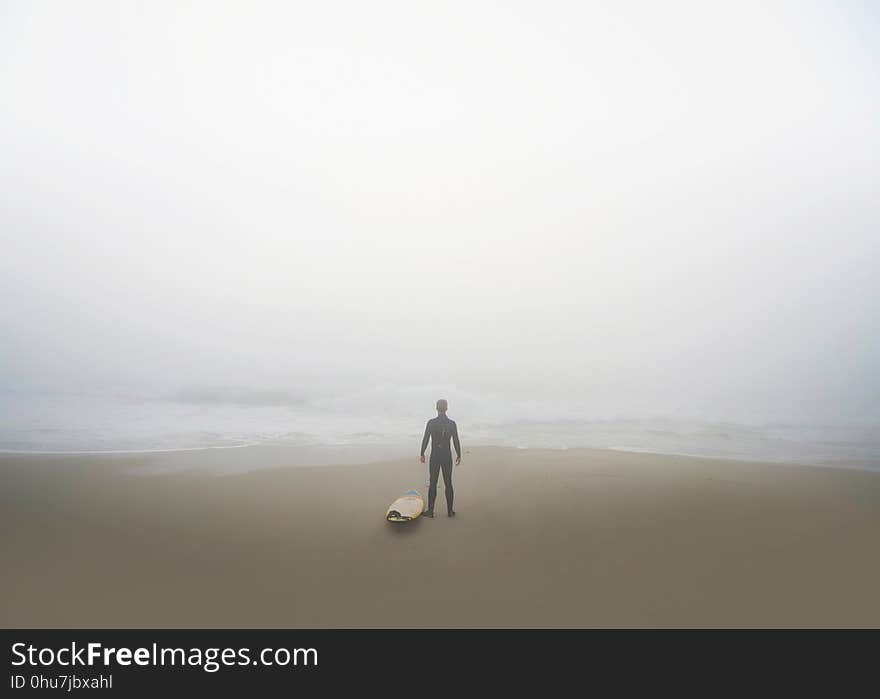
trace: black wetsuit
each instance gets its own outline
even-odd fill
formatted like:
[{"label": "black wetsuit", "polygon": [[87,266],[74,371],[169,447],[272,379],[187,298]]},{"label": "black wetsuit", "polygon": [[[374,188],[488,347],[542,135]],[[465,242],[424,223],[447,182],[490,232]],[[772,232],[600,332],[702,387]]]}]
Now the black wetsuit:
[{"label": "black wetsuit", "polygon": [[429,476],[428,511],[433,512],[436,496],[439,473],[442,468],[447,508],[450,513],[453,509],[453,502],[454,494],[452,482],[452,455],[450,447],[450,438],[454,445],[456,456],[460,459],[461,453],[457,425],[444,414],[432,419],[427,422],[421,448],[421,456],[424,456],[430,438],[432,446],[429,462]]}]

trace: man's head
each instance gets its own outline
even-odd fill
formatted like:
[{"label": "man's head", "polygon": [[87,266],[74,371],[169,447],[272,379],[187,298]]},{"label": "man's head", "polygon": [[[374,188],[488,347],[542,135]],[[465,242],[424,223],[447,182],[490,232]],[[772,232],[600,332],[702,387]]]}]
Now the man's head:
[{"label": "man's head", "polygon": [[439,414],[446,414],[448,406],[447,400],[442,398],[437,400],[436,405],[436,409]]}]

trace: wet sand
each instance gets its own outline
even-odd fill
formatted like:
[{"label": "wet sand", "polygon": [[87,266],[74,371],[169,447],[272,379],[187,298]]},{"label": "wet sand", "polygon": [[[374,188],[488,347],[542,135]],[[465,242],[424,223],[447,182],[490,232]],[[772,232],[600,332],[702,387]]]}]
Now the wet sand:
[{"label": "wet sand", "polygon": [[[188,471],[162,469],[163,455],[0,456],[0,537],[3,561],[0,583],[0,623],[4,627],[527,627],[880,626],[880,473],[863,471],[592,450],[524,450],[484,447],[469,450],[455,473],[457,518],[446,518],[441,482],[437,517],[394,526],[382,519],[389,502],[412,486],[425,492],[426,468],[414,458],[359,465],[272,468],[245,473],[212,472],[210,451],[188,456]],[[248,460],[254,453],[240,448],[222,457]]]}]

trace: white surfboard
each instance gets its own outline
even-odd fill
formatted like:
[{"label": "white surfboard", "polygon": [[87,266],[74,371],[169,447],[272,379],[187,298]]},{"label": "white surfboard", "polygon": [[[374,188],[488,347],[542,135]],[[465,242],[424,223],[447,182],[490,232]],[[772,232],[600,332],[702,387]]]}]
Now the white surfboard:
[{"label": "white surfboard", "polygon": [[405,522],[413,520],[421,516],[424,510],[424,500],[420,494],[414,490],[410,490],[392,503],[387,512],[386,519],[391,522]]}]

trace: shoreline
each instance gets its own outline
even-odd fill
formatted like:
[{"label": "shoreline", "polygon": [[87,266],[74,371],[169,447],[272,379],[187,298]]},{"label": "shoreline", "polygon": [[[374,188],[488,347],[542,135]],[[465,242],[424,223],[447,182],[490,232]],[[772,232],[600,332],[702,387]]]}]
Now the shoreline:
[{"label": "shoreline", "polygon": [[[250,470],[265,468],[321,466],[332,466],[337,464],[332,457],[347,453],[355,458],[342,459],[338,464],[355,465],[367,465],[380,462],[391,456],[405,453],[409,448],[399,443],[381,443],[373,445],[353,444],[320,444],[298,445],[279,442],[259,442],[236,445],[223,445],[158,449],[64,451],[48,451],[0,450],[0,458],[22,457],[26,459],[94,457],[102,458],[121,457],[147,457],[179,454],[183,455],[240,450],[270,450],[278,454],[280,459],[296,458],[298,454],[323,454],[314,462],[292,463],[280,463],[270,466],[258,466]],[[602,451],[668,457],[687,458],[748,464],[762,464],[845,470],[873,473],[880,473],[880,462],[871,465],[842,461],[837,462],[758,458],[678,451],[663,451],[640,447],[610,446],[536,447],[478,443],[468,448],[479,449],[510,449],[529,452],[549,451],[553,452]],[[370,459],[367,454],[377,452],[380,456]],[[189,468],[211,468],[203,464]]]}]

